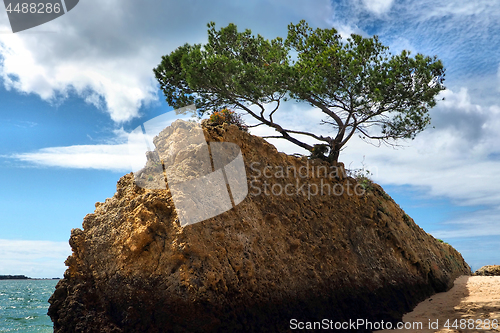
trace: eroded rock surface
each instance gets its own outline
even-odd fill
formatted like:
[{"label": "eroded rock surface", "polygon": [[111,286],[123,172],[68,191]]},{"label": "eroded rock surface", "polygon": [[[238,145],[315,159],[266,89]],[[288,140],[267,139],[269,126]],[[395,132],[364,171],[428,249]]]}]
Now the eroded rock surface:
[{"label": "eroded rock surface", "polygon": [[478,269],[475,273],[475,275],[482,276],[500,276],[500,265],[487,265]]},{"label": "eroded rock surface", "polygon": [[[354,179],[337,174],[328,177],[321,167],[330,168],[326,162],[284,155],[262,139],[240,131],[235,125],[204,128],[207,141],[235,142],[242,149],[250,194],[236,207],[219,216],[181,228],[169,189],[144,189],[136,185],[132,174],[125,175],[118,181],[116,195],[102,203],[97,203],[95,212],[84,217],[83,229],[72,229],[70,241],[73,253],[66,261],[68,268],[50,300],[49,316],[53,319],[55,332],[290,332],[290,320],[317,321],[326,318],[336,321],[362,318],[370,320],[398,321],[419,302],[434,293],[448,290],[457,276],[470,274],[470,269],[458,252],[449,245],[441,243],[418,227],[377,184],[359,187]],[[151,168],[157,168],[158,161],[150,157]],[[169,136],[165,134],[159,144],[167,144]],[[337,192],[328,195],[326,183]]]}]

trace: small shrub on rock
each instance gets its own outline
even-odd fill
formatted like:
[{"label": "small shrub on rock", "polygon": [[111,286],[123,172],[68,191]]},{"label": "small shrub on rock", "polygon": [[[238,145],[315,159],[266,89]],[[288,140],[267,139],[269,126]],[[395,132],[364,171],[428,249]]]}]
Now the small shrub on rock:
[{"label": "small shrub on rock", "polygon": [[365,190],[371,190],[373,187],[373,182],[370,178],[371,174],[372,175],[370,171],[363,168],[362,169],[346,170],[347,171],[347,175],[355,179],[356,179],[357,183]]},{"label": "small shrub on rock", "polygon": [[240,115],[233,111],[226,108],[212,113],[208,119],[208,123],[212,125],[221,125],[225,123],[231,124],[235,124],[241,130],[248,131],[248,127],[245,124]]}]

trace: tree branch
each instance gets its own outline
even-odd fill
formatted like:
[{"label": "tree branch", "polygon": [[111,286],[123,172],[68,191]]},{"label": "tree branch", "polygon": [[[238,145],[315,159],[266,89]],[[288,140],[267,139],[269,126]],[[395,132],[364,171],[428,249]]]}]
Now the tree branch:
[{"label": "tree branch", "polygon": [[297,139],[289,135],[286,130],[284,130],[281,126],[266,119],[257,115],[247,107],[239,102],[240,101],[233,101],[236,105],[250,113],[252,115],[263,123],[273,128],[281,134],[282,134],[283,138],[284,138],[293,143],[307,150],[312,151],[313,147],[313,146],[310,145],[300,141]]},{"label": "tree branch", "polygon": [[315,106],[319,108],[325,113],[335,120],[339,127],[340,128],[344,125],[341,119],[340,119],[338,115],[337,115],[322,104],[319,103],[313,99],[309,97],[307,97],[306,100]]},{"label": "tree branch", "polygon": [[311,133],[299,131],[287,130],[289,129],[284,129],[286,132],[296,134],[304,135],[312,137],[317,140],[319,141],[323,141],[328,142],[327,138],[326,138],[322,136],[318,136]]},{"label": "tree branch", "polygon": [[245,126],[248,128],[252,128],[257,127],[262,125],[266,125],[263,123],[258,123],[260,124],[250,125]]}]

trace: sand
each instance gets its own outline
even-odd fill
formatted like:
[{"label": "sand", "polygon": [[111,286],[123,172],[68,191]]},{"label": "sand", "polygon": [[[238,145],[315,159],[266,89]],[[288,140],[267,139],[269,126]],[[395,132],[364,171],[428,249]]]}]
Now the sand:
[{"label": "sand", "polygon": [[[447,292],[436,294],[422,302],[410,313],[403,316],[403,321],[409,325],[416,325],[421,322],[421,328],[414,327],[414,328],[390,330],[380,330],[374,332],[407,332],[495,332],[500,333],[500,276],[461,276],[455,280],[454,287]],[[489,325],[485,324],[489,321]]]}]

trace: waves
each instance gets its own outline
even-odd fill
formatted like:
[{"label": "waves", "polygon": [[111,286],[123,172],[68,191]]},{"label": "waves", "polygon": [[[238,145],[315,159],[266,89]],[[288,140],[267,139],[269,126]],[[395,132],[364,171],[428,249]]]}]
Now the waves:
[{"label": "waves", "polygon": [[35,332],[53,332],[53,326],[49,316],[47,314],[47,310],[49,306],[48,300],[53,292],[58,280],[2,280],[0,283],[0,314],[0,332],[24,332],[28,333]]}]

